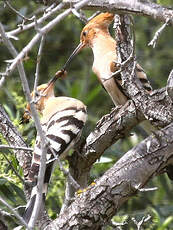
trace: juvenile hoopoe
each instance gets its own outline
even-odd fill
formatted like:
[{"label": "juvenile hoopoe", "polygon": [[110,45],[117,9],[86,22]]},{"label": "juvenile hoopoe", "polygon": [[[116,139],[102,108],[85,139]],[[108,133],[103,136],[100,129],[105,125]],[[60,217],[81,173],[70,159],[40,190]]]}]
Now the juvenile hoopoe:
[{"label": "juvenile hoopoe", "polygon": [[[47,139],[49,146],[47,150],[47,156],[46,170],[44,178],[43,192],[43,203],[44,203],[52,171],[56,163],[55,156],[56,155],[61,159],[65,158],[69,149],[74,147],[75,143],[79,138],[81,134],[82,129],[86,121],[87,115],[86,106],[80,101],[76,99],[68,97],[55,97],[54,92],[54,86],[56,79],[64,74],[64,71],[59,71],[54,78],[47,83],[48,84],[43,84],[37,87],[37,96],[34,92],[31,94],[32,98],[36,97],[36,107],[37,111],[41,114],[41,125]],[[37,136],[35,145],[34,150],[30,172],[26,177],[27,180],[35,185],[32,190],[30,199],[25,209],[24,218],[27,223],[29,223],[33,210],[36,197],[36,192],[37,188],[35,184],[37,183],[37,178],[39,170],[41,155],[42,154],[41,149],[40,137]],[[30,117],[29,110],[30,112],[30,107],[28,104],[24,115],[25,119]]]},{"label": "juvenile hoopoe", "polygon": [[[80,43],[71,55],[64,66],[64,70],[72,59],[79,51],[85,47],[91,47],[93,52],[94,57],[93,68],[92,66],[93,71],[97,76],[99,81],[106,90],[110,96],[115,105],[124,105],[128,99],[124,93],[121,86],[122,82],[121,80],[121,76],[117,76],[110,78],[115,71],[118,70],[116,66],[117,57],[116,48],[117,43],[111,36],[109,32],[108,28],[114,18],[114,14],[106,12],[108,13],[102,13],[92,19],[83,29],[81,33],[80,39]],[[146,75],[138,63],[136,67],[136,72],[138,77],[146,91],[149,92],[152,90],[150,83],[148,80]]]}]

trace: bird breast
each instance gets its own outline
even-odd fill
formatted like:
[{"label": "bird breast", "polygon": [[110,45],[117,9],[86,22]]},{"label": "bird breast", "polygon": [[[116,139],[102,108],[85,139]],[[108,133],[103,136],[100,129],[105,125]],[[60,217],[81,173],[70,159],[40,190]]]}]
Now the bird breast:
[{"label": "bird breast", "polygon": [[96,59],[94,56],[93,68],[92,66],[92,68],[94,73],[98,76],[101,81],[103,81],[107,79],[112,75],[111,66],[114,61],[116,61],[117,55],[116,57],[116,53],[115,51],[111,51],[107,53],[103,55],[104,54],[97,55]]}]

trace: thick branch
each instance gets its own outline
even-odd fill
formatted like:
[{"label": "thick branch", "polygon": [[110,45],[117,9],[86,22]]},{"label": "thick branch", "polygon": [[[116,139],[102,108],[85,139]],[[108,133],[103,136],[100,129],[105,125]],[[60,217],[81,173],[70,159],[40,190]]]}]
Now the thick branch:
[{"label": "thick branch", "polygon": [[139,191],[140,188],[144,187],[151,178],[161,172],[168,164],[173,163],[173,126],[172,124],[146,139],[124,155],[120,160],[99,179],[95,182],[96,184],[88,187],[87,191],[77,196],[75,200],[68,209],[47,227],[46,230],[56,229],[61,230],[69,230],[74,228],[78,230],[83,229],[97,230],[102,226],[106,224],[122,205],[126,201]]},{"label": "thick branch", "polygon": [[[172,102],[170,98],[165,95],[167,94],[162,94],[162,98],[159,97],[158,91],[154,92],[151,94],[147,93],[138,79],[134,71],[135,65],[134,59],[131,60],[121,73],[121,75],[123,82],[123,88],[127,96],[132,99],[135,104],[136,108],[144,115],[146,119],[150,120],[155,126],[163,127],[169,124],[173,121],[173,111]],[[131,36],[129,26],[129,18],[127,15],[123,16],[121,14],[120,19],[121,23],[117,27],[117,50],[120,57],[121,62],[125,61],[131,54],[133,49],[131,40]]]},{"label": "thick branch", "polygon": [[[173,10],[169,9],[158,4],[152,3],[148,1],[139,1],[115,0],[93,0],[95,1],[91,1],[88,5],[83,8],[84,9],[107,11],[111,11],[115,13],[124,13],[129,14],[127,13],[138,15],[149,16],[155,19],[165,22],[169,17],[170,21],[170,25],[171,23],[173,26]],[[69,2],[70,5],[79,2],[79,0],[65,0],[62,2]]]},{"label": "thick branch", "polygon": [[[90,133],[86,140],[86,143],[81,143],[78,147],[77,151],[69,158],[69,164],[71,172],[75,180],[80,184],[81,188],[87,187],[90,170],[94,163],[101,157],[105,150],[118,140],[128,135],[131,129],[144,119],[144,117],[137,119],[136,117],[137,111],[133,103],[130,100],[125,106],[121,107],[121,106],[114,109],[111,113],[106,115],[98,122],[94,131]],[[71,190],[74,191],[74,189]]]},{"label": "thick branch", "polygon": [[[135,104],[131,101],[128,101],[124,106],[115,108],[111,113],[106,115],[99,121],[94,130],[87,138],[84,147],[81,149],[77,149],[80,154],[76,154],[72,156],[72,160],[70,161],[70,165],[73,170],[73,175],[75,179],[81,186],[81,187],[85,187],[87,182],[86,181],[87,176],[93,164],[101,157],[105,150],[109,148],[113,144],[120,139],[128,135],[133,127],[134,127],[145,119],[139,111]],[[153,98],[156,102],[161,100],[168,105],[167,100],[170,101],[169,96],[165,96],[166,92],[165,87],[163,89],[153,92]]]}]

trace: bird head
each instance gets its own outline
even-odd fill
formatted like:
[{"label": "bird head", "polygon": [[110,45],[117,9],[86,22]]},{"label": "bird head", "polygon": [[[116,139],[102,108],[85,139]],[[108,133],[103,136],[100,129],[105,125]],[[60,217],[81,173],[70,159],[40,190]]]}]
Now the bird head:
[{"label": "bird head", "polygon": [[105,12],[107,13],[102,13],[98,15],[88,22],[88,23],[83,29],[80,36],[80,44],[81,42],[84,46],[92,46],[92,42],[95,36],[97,36],[98,33],[102,31],[105,32],[109,31],[108,30],[108,28],[111,22],[113,21],[114,15],[111,13]]},{"label": "bird head", "polygon": [[114,15],[114,14],[107,12],[106,13],[102,13],[98,15],[88,22],[86,25],[83,29],[80,36],[80,42],[79,44],[70,56],[64,66],[63,69],[66,69],[69,63],[70,63],[74,56],[76,56],[83,48],[88,47],[92,47],[92,43],[95,37],[99,35],[97,34],[100,32],[108,32],[108,28],[112,21],[113,21]]},{"label": "bird head", "polygon": [[[45,106],[46,101],[51,97],[54,97],[54,86],[57,79],[60,78],[65,77],[67,73],[65,70],[59,70],[55,75],[47,84],[43,84],[37,87],[37,90],[32,92],[31,95],[32,100],[34,100],[35,105],[38,112],[42,113],[43,110]],[[31,115],[30,110],[30,104],[28,103],[25,110],[23,117],[23,122],[26,123],[29,119],[30,121]]]}]

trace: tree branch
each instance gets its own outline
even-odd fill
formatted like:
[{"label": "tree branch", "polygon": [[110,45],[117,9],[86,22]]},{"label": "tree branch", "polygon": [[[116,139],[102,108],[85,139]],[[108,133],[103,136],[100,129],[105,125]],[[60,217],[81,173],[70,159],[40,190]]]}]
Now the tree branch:
[{"label": "tree branch", "polygon": [[[29,227],[32,229],[38,216],[40,208],[42,196],[42,191],[44,176],[45,169],[46,163],[46,150],[47,144],[46,139],[41,126],[38,114],[36,110],[35,106],[31,101],[30,91],[27,80],[23,65],[23,63],[19,60],[17,64],[18,69],[22,84],[25,95],[27,100],[30,104],[31,111],[37,130],[38,134],[40,137],[41,141],[41,145],[42,153],[40,166],[38,176],[38,181],[37,188],[38,192],[36,196],[36,201],[37,207],[35,204],[34,211],[35,215],[33,219],[32,218],[32,223]],[[10,52],[14,58],[18,55],[16,50],[12,44],[8,39],[6,35],[3,27],[1,23],[0,24],[0,33],[5,44]]]},{"label": "tree branch", "polygon": [[169,75],[167,83],[166,90],[167,93],[173,102],[173,70],[172,70]]},{"label": "tree branch", "polygon": [[149,42],[148,46],[153,46],[154,49],[156,46],[157,41],[160,35],[168,24],[169,24],[169,18],[167,18],[166,22],[156,31],[154,36],[153,39]]},{"label": "tree branch", "polygon": [[[173,121],[173,109],[171,100],[167,95],[160,91],[155,91],[150,94],[146,92],[141,83],[137,77],[134,71],[135,64],[133,58],[121,72],[121,75],[123,83],[122,87],[123,87],[125,93],[128,97],[132,99],[136,107],[139,112],[144,115],[144,117],[152,122],[152,124],[158,127],[163,127],[169,124]],[[133,48],[131,44],[131,36],[129,26],[129,17],[126,15],[124,16],[120,15],[121,24],[117,28],[117,51],[122,63],[129,57],[131,53]],[[161,92],[163,97],[159,98]]]},{"label": "tree branch", "polygon": [[95,181],[96,184],[87,188],[81,195],[76,195],[75,200],[66,211],[62,214],[45,229],[48,230],[56,229],[61,230],[70,230],[75,228],[79,230],[84,229],[96,230],[105,225],[121,206],[125,202],[138,192],[139,192],[140,188],[143,188],[152,177],[158,175],[168,164],[173,163],[173,123],[165,128],[157,132],[146,139],[129,151],[110,169],[100,178]]},{"label": "tree branch", "polygon": [[[172,136],[173,132],[172,125],[157,133],[150,137],[129,152],[121,159],[102,177],[96,181],[96,185],[88,187],[86,192],[76,198],[76,199],[69,208],[65,207],[65,210],[59,218],[51,223],[46,229],[72,229],[74,225],[81,229],[97,229],[111,218],[122,204],[143,187],[152,176],[158,173],[172,161],[172,155],[171,150],[173,143]],[[150,118],[160,126],[164,126],[173,121],[173,111],[171,97],[165,94],[165,89],[156,91],[150,96],[145,93],[138,81],[131,76],[134,69],[134,63],[130,60],[132,62],[123,72],[124,87],[127,92],[135,102],[128,102],[125,106],[117,108],[109,114],[104,117],[97,125],[95,130],[89,135],[84,146],[81,146],[82,154],[75,154],[77,164],[72,168],[78,177],[76,181],[83,187],[86,187],[88,173],[94,162],[103,154],[104,150],[114,143],[117,140],[128,134],[131,128],[146,118]],[[98,8],[114,12],[117,11],[131,13],[131,11],[136,14],[147,15],[145,11],[150,8],[148,15],[164,21],[169,18],[170,23],[172,23],[172,11],[155,4],[143,3],[135,2],[132,8],[132,2],[124,1],[97,1],[88,4],[89,9],[94,9]],[[48,32],[57,23],[73,10],[69,9],[59,15],[51,22],[41,29],[39,29],[39,32],[15,59],[10,68],[8,73],[11,73],[17,64],[21,65],[21,61],[24,56],[41,37],[43,33]],[[75,5],[76,9],[80,8],[81,4],[86,5],[89,1],[84,1],[69,1],[71,2],[80,2]],[[24,89],[29,93],[25,77],[21,78],[24,83]],[[129,52],[124,52],[125,56],[121,58],[126,60],[129,56]],[[13,56],[17,56],[15,49],[12,50]],[[2,128],[2,133],[4,128],[2,123],[0,125]],[[167,101],[168,103],[167,107],[164,106]],[[127,51],[132,51],[130,47]],[[7,38],[4,42],[8,43]],[[166,11],[168,14],[163,15]],[[34,108],[32,113],[35,114]],[[138,4],[141,4],[141,9]],[[9,44],[6,45],[9,49]]]},{"label": "tree branch", "polygon": [[[39,25],[43,23],[44,21],[50,17],[55,13],[63,8],[65,4],[64,3],[60,3],[62,4],[58,4],[56,7],[53,7],[51,6],[46,9],[45,8],[45,12],[43,16],[38,19],[37,20],[37,24]],[[7,32],[6,31],[7,37],[11,38],[12,36],[12,38],[16,35],[21,33],[22,32],[30,29],[35,27],[35,22],[33,21],[32,23],[25,25],[23,25],[23,26],[11,31]],[[52,5],[54,6],[54,4]]]},{"label": "tree branch", "polygon": [[[7,76],[11,74],[16,67],[19,61],[22,61],[23,57],[27,54],[38,41],[41,37],[42,35],[47,33],[57,24],[63,19],[67,16],[72,12],[72,9],[70,8],[59,15],[50,22],[45,26],[43,28],[39,29],[39,33],[36,34],[32,39],[23,49],[15,58],[12,63],[7,70],[6,73]],[[82,0],[74,6],[76,9],[77,10],[81,8],[87,4],[87,3],[92,0]]]},{"label": "tree branch", "polygon": [[16,217],[24,226],[28,227],[27,224],[23,219],[13,208],[14,207],[11,207],[1,196],[0,199],[0,203],[1,203],[7,207]]},{"label": "tree branch", "polygon": [[6,0],[5,0],[5,4],[7,4],[7,5],[11,10],[25,21],[29,21],[34,19],[31,18],[28,18],[23,15],[18,11]]},{"label": "tree branch", "polygon": [[[173,25],[173,10],[169,9],[158,4],[152,3],[148,1],[135,1],[117,0],[94,0],[86,5],[83,9],[92,10],[109,11],[120,14],[120,13],[131,14],[139,15],[143,16],[147,16],[151,17],[160,21],[166,22],[169,17],[170,21],[170,24]],[[63,0],[64,3],[70,3],[65,5],[67,6],[65,7],[69,7],[73,4],[75,4],[79,2],[79,0]]]}]

